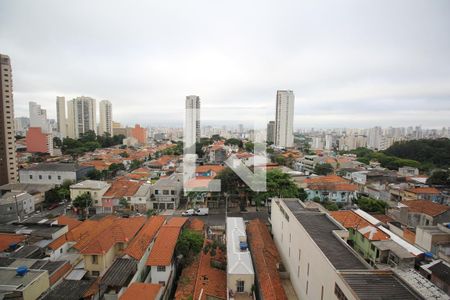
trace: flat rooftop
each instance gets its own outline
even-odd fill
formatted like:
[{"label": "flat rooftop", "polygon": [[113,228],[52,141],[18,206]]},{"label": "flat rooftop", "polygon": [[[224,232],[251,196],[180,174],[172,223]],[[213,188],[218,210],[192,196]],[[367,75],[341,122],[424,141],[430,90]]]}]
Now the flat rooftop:
[{"label": "flat rooftop", "polygon": [[281,199],[291,211],[310,236],[335,268],[338,270],[365,270],[369,269],[369,266],[362,262],[345,242],[334,234],[333,231],[343,229],[329,219],[326,214],[314,209],[305,209],[298,201],[298,199]]},{"label": "flat rooftop", "polygon": [[4,291],[19,290],[27,286],[44,273],[46,273],[46,270],[30,270],[23,276],[17,276],[16,268],[2,267],[0,269],[0,291]]}]

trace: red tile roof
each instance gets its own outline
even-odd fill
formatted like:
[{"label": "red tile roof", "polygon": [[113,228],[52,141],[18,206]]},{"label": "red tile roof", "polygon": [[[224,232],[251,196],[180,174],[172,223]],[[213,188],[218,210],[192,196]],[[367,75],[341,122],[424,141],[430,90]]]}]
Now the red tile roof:
[{"label": "red tile roof", "polygon": [[422,200],[409,200],[407,201],[402,201],[401,204],[408,206],[410,212],[423,213],[430,216],[434,217],[444,213],[450,210],[450,206],[443,205],[435,203],[430,201]]},{"label": "red tile roof", "polygon": [[128,287],[119,299],[122,300],[150,300],[157,299],[158,294],[161,288],[161,285],[148,283],[134,282]]},{"label": "red tile roof", "polygon": [[437,189],[433,187],[420,187],[416,188],[408,189],[407,191],[412,193],[419,194],[440,194],[440,191]]},{"label": "red tile roof", "polygon": [[277,269],[277,265],[281,260],[275,244],[272,239],[266,225],[260,219],[254,219],[248,223],[247,228],[248,238],[252,256],[255,267],[256,275],[258,279],[262,298],[267,299],[288,299],[283,288],[280,276]]},{"label": "red tile roof", "polygon": [[362,234],[368,239],[372,241],[389,240],[390,236],[386,234],[382,231],[377,228],[360,216],[354,212],[350,210],[345,210],[341,211],[334,211],[329,214],[346,228],[352,228],[359,231]]},{"label": "red tile roof", "polygon": [[348,183],[349,181],[339,176],[335,175],[330,175],[326,176],[323,176],[307,178],[304,182],[308,184],[327,183]]},{"label": "red tile roof", "polygon": [[120,179],[113,182],[112,182],[111,186],[108,190],[104,195],[103,197],[110,198],[116,198],[129,197],[134,196],[140,187],[143,183],[144,182],[131,180],[124,179]]},{"label": "red tile roof", "polygon": [[165,218],[161,216],[151,216],[136,236],[127,247],[124,252],[125,253],[139,261],[142,257],[146,249],[147,249],[165,220]]},{"label": "red tile roof", "polygon": [[392,222],[395,220],[390,217],[384,214],[372,214],[373,218],[374,217],[383,223],[386,224],[390,222]]},{"label": "red tile roof", "polygon": [[0,233],[0,251],[4,251],[4,250],[8,249],[11,244],[17,244],[25,240],[25,236],[23,235],[16,234]]},{"label": "red tile roof", "polygon": [[52,241],[48,246],[49,248],[53,250],[57,250],[59,248],[67,242],[66,236],[64,235],[62,235],[62,236]]},{"label": "red tile roof", "polygon": [[57,223],[61,225],[66,225],[68,226],[68,230],[71,230],[80,225],[82,222],[74,218],[66,216],[67,215],[62,215],[57,218],[56,219]]},{"label": "red tile roof", "polygon": [[192,298],[194,293],[195,287],[195,281],[197,277],[199,266],[200,258],[196,257],[193,262],[182,270],[182,273],[178,282],[177,289],[175,295],[175,300],[186,300]]},{"label": "red tile roof", "polygon": [[184,217],[172,217],[172,218],[168,220],[167,224],[164,226],[172,226],[179,227],[181,228],[188,220],[188,218]]},{"label": "red tile roof", "polygon": [[117,243],[128,243],[134,238],[136,234],[143,225],[147,217],[143,217],[121,218],[116,218],[111,226],[102,231],[96,236],[91,239],[88,243],[81,248],[80,252],[84,254],[103,254],[107,252]]},{"label": "red tile roof", "polygon": [[324,183],[322,184],[310,184],[309,183],[308,188],[312,190],[318,190],[337,191],[346,191],[353,192],[357,190],[357,185],[348,183]]},{"label": "red tile roof", "polygon": [[205,223],[201,220],[197,218],[195,218],[190,221],[188,228],[191,230],[199,232],[203,232]]},{"label": "red tile roof", "polygon": [[181,229],[180,227],[163,225],[159,231],[158,235],[154,244],[151,251],[146,264],[148,266],[166,266],[171,264],[179,234],[180,234]]}]

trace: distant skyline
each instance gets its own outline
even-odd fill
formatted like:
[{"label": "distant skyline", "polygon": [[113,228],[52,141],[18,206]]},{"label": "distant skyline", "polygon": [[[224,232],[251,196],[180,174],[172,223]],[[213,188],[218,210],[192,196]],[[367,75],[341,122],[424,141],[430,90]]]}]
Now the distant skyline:
[{"label": "distant skyline", "polygon": [[248,124],[251,120],[263,129],[268,120],[275,120],[276,90],[291,89],[295,94],[294,128],[366,128],[375,126],[392,127],[421,125],[425,128],[450,127],[450,0],[403,0],[285,1],[173,1],[169,2],[117,1],[88,1],[64,2],[55,0],[31,1],[0,1],[0,53],[10,55],[13,73],[15,117],[28,116],[28,101],[35,101],[47,110],[49,118],[56,119],[56,96],[65,96],[67,101],[82,95],[95,98],[98,102],[105,99],[112,102],[115,121],[130,125],[136,123],[153,126],[183,124],[185,96],[194,94],[202,98],[202,124],[215,123]]}]

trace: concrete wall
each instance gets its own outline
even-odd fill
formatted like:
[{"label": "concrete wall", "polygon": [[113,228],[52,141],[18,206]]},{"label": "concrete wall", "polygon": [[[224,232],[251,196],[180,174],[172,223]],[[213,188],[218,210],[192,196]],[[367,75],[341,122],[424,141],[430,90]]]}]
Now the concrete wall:
[{"label": "concrete wall", "polygon": [[[58,185],[62,184],[65,180],[76,181],[77,177],[76,176],[76,172],[66,172],[50,171],[46,171],[30,170],[23,169],[19,171],[20,182],[23,183],[51,184],[55,184]],[[29,177],[32,176],[32,178]],[[41,176],[41,178],[38,177]]]},{"label": "concrete wall", "polygon": [[173,265],[168,265],[167,267],[166,265],[166,270],[163,272],[158,272],[157,270],[157,266],[152,266],[150,272],[151,279],[151,283],[153,283],[157,284],[161,281],[162,281],[167,285],[170,278],[171,273],[173,268]]},{"label": "concrete wall", "polygon": [[98,189],[90,189],[86,188],[86,189],[75,188],[70,188],[70,196],[73,201],[77,196],[78,196],[84,193],[90,193],[93,201],[94,206],[99,207],[103,206],[102,205],[102,198],[103,196],[109,188],[111,186],[108,186],[100,190]]},{"label": "concrete wall", "polygon": [[320,249],[314,242],[309,235],[296,218],[291,212],[283,203],[279,202],[289,217],[289,221],[284,217],[278,206],[277,201],[273,200],[271,217],[273,238],[278,249],[284,265],[290,276],[290,280],[298,298],[303,300],[308,299],[314,300],[321,299],[338,299],[334,293],[336,283],[349,300],[356,298],[348,288],[345,283]]},{"label": "concrete wall", "polygon": [[23,293],[23,300],[33,300],[37,299],[41,295],[50,287],[48,272],[42,272],[40,276],[39,276],[32,282],[27,286],[24,288]]}]

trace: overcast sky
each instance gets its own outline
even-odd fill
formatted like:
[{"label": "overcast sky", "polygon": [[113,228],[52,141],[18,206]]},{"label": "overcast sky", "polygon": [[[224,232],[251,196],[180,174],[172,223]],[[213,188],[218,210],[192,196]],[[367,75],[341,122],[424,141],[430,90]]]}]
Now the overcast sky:
[{"label": "overcast sky", "polygon": [[144,125],[182,124],[185,95],[196,94],[202,98],[202,120],[233,123],[263,122],[274,118],[276,89],[292,89],[295,94],[295,127],[353,127],[421,125],[425,127],[450,126],[450,0],[359,0],[227,1],[209,0],[123,1],[0,0],[0,52],[10,56],[13,66],[14,94],[16,116],[28,116],[28,101],[36,101],[46,108],[49,116],[55,118],[55,99],[58,94],[70,99],[81,95],[112,101],[114,119],[125,124],[140,123]]}]

